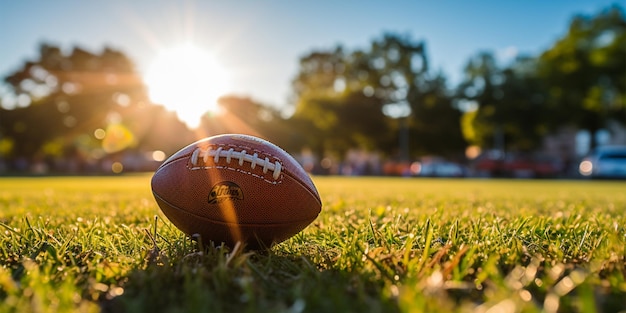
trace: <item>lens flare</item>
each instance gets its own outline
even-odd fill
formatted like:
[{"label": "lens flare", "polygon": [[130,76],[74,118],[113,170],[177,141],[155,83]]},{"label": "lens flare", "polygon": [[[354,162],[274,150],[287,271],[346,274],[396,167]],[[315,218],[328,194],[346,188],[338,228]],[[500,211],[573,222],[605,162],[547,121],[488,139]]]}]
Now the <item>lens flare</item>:
[{"label": "lens flare", "polygon": [[581,162],[579,166],[579,173],[584,176],[588,176],[592,174],[593,169],[593,165],[591,161],[587,160],[585,160]]}]

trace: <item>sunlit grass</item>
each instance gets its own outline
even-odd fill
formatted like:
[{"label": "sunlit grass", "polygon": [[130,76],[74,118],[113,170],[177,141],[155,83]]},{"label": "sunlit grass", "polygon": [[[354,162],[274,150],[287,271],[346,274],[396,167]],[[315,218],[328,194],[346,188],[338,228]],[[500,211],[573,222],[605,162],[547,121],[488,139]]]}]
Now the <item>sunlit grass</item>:
[{"label": "sunlit grass", "polygon": [[304,231],[268,252],[253,252],[240,249],[200,249],[163,218],[151,195],[148,176],[52,178],[0,178],[0,312],[66,312],[70,311],[139,312],[240,312],[448,312],[452,311],[507,312],[614,312],[626,309],[626,184],[621,182],[400,179],[396,178],[314,178],[325,205],[320,217]]}]

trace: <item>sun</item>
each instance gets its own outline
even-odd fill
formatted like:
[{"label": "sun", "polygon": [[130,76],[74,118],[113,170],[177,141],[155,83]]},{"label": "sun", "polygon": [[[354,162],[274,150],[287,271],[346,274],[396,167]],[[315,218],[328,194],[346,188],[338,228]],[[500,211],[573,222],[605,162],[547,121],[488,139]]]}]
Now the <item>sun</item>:
[{"label": "sun", "polygon": [[198,127],[201,116],[208,112],[214,112],[218,109],[217,104],[217,99],[229,91],[230,85],[230,74],[216,60],[213,55],[191,44],[186,44],[162,50],[148,67],[144,77],[150,98],[154,103],[162,104],[176,112],[181,120],[191,127]]}]

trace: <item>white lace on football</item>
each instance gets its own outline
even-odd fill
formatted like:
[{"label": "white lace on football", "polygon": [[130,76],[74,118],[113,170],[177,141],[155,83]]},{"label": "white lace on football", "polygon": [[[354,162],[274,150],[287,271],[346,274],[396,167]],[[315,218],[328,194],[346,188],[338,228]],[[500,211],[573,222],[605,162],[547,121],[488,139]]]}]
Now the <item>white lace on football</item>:
[{"label": "white lace on football", "polygon": [[273,171],[273,179],[279,179],[282,168],[281,162],[276,161],[273,163],[266,157],[263,159],[259,157],[257,153],[251,154],[247,154],[247,150],[235,151],[233,147],[225,151],[221,146],[214,150],[210,147],[206,149],[197,148],[191,155],[191,162],[194,166],[197,165],[200,158],[206,163],[212,157],[214,163],[219,163],[220,158],[224,158],[229,165],[233,159],[238,160],[238,165],[243,166],[245,162],[250,163],[251,168],[253,169],[258,165],[263,167],[263,173],[267,173],[269,171]]}]

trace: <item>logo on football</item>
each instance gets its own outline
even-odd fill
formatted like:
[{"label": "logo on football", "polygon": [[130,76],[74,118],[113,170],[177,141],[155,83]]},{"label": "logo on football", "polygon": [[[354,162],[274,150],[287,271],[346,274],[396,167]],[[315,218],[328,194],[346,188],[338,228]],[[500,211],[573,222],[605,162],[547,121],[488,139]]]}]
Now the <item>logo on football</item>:
[{"label": "logo on football", "polygon": [[322,206],[319,194],[311,178],[293,157],[277,146],[261,138],[238,134],[229,134],[206,138],[190,144],[169,157],[155,172],[151,182],[153,194],[157,203],[167,218],[182,231],[191,236],[199,234],[203,243],[225,244],[231,246],[238,242],[243,242],[250,248],[266,248],[289,238],[302,230],[318,217]]},{"label": "logo on football", "polygon": [[208,199],[208,204],[215,204],[223,201],[227,199],[236,200],[244,200],[243,192],[240,187],[236,184],[232,182],[220,182],[214,186],[209,194]]}]

